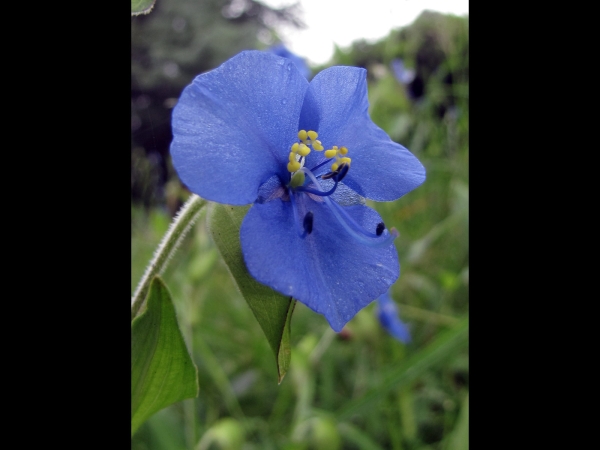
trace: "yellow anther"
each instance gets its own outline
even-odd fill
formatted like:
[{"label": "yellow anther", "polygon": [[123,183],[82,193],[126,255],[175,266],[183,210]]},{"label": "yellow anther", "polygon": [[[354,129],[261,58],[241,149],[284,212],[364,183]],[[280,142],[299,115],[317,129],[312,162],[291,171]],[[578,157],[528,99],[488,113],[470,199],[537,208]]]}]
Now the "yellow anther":
[{"label": "yellow anther", "polygon": [[290,172],[294,172],[300,169],[301,165],[298,161],[290,161],[287,166],[288,171]]},{"label": "yellow anther", "polygon": [[301,144],[299,145],[298,154],[302,156],[307,156],[310,152],[310,148],[304,144]]},{"label": "yellow anther", "polygon": [[[300,162],[302,157],[306,157],[310,154],[311,150],[310,146],[312,146],[312,150],[319,151],[325,151],[323,156],[327,159],[331,159],[335,158],[335,162],[331,166],[331,172],[337,172],[343,164],[349,165],[351,162],[351,158],[344,156],[348,154],[348,147],[334,146],[326,151],[321,141],[317,140],[318,134],[315,130],[299,130],[297,135],[300,141],[293,144],[289,155],[289,161],[287,168],[289,172],[299,175],[299,169],[303,166]],[[302,183],[299,176],[295,182],[294,186],[300,186]],[[334,175],[331,173],[329,179]]]}]

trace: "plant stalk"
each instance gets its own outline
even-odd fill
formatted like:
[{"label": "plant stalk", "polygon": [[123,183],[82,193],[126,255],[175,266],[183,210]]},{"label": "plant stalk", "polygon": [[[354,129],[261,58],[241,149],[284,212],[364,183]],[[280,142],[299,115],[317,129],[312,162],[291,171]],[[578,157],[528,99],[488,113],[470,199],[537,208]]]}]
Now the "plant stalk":
[{"label": "plant stalk", "polygon": [[187,233],[191,228],[199,216],[201,209],[208,202],[193,193],[176,215],[167,232],[163,238],[145,272],[139,283],[133,296],[131,305],[132,311],[132,320],[137,316],[144,302],[151,282],[155,275],[163,273],[170,259]]}]

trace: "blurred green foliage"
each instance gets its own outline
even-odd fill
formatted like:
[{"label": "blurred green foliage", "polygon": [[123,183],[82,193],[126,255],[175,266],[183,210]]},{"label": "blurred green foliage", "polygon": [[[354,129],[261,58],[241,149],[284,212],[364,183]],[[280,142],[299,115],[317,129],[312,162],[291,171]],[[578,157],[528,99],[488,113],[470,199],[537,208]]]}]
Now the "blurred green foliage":
[{"label": "blurred green foliage", "polygon": [[[468,81],[468,19],[426,12],[412,24],[375,43],[357,42],[349,49],[337,49],[331,63],[359,66],[367,68],[372,119],[396,140],[408,148],[426,165],[427,179],[423,185],[397,201],[371,204],[382,216],[387,226],[400,230],[396,243],[402,272],[391,293],[412,333],[412,342],[406,346],[391,338],[378,324],[372,304],[359,313],[340,334],[333,333],[324,318],[297,302],[291,325],[292,359],[288,375],[278,387],[276,365],[272,350],[246,302],[238,292],[207,231],[205,216],[200,218],[163,277],[172,294],[184,339],[198,368],[200,397],[177,403],[153,415],[132,438],[132,449],[359,449],[452,450],[468,448],[469,356],[463,332],[469,304],[468,185],[469,122]],[[202,71],[214,67],[244,48],[261,48],[257,35],[267,28],[254,16],[253,25],[231,24],[221,13],[225,1],[202,2],[159,0],[152,14],[132,18],[132,292],[179,205],[188,194],[174,174],[168,158],[169,136],[158,136],[169,124],[167,115],[163,123],[149,113],[152,108],[169,110],[168,98],[176,99],[182,87]],[[395,80],[389,62],[399,57],[418,75],[408,87]],[[180,51],[177,76],[171,78],[163,67]],[[141,37],[138,20],[163,22],[152,25],[152,31]],[[189,26],[187,38],[173,28],[178,16]],[[137,58],[138,42],[151,64]],[[373,398],[365,408],[353,407],[364,398]],[[200,12],[210,4],[213,10],[204,18]],[[135,114],[144,124],[135,128]],[[153,47],[155,41],[161,42],[162,51]]]}]

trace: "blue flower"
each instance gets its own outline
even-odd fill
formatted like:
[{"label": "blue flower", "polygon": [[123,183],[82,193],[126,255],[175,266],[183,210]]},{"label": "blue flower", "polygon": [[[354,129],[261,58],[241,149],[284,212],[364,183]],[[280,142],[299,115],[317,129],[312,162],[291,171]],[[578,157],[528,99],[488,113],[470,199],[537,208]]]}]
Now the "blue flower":
[{"label": "blue flower", "polygon": [[304,58],[302,58],[290,51],[282,44],[278,44],[271,47],[267,50],[279,56],[290,59],[296,66],[299,71],[305,78],[310,79],[311,71]]},{"label": "blue flower", "polygon": [[378,302],[377,315],[382,326],[385,328],[388,333],[401,342],[406,343],[410,341],[411,339],[409,331],[406,325],[400,320],[397,307],[394,301],[389,297],[389,293],[385,293],[378,298]]},{"label": "blue flower", "polygon": [[412,69],[406,69],[404,66],[403,59],[395,58],[391,63],[392,70],[396,79],[403,85],[408,85],[414,80],[415,76],[415,71]]},{"label": "blue flower", "polygon": [[231,205],[253,204],[244,219],[240,231],[241,246],[248,272],[258,281],[303,303],[316,312],[324,315],[333,329],[338,332],[357,312],[386,291],[399,276],[398,256],[393,241],[398,234],[396,230],[388,231],[378,213],[365,205],[364,198],[380,201],[395,200],[421,184],[425,178],[424,166],[406,148],[394,142],[370,120],[368,113],[366,70],[353,67],[332,67],[317,74],[309,84],[291,61],[267,52],[245,51],[232,58],[216,69],[198,76],[184,90],[173,112],[171,153],[174,166],[181,180],[191,191],[208,200]]}]

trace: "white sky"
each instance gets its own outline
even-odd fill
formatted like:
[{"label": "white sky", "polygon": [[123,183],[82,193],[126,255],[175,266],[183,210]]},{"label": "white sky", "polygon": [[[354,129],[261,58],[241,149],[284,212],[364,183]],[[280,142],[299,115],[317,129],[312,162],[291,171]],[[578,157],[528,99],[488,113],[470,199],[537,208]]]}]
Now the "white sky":
[{"label": "white sky", "polygon": [[[303,13],[302,17],[307,26],[304,30],[281,29],[279,32],[289,50],[305,58],[312,64],[322,64],[328,61],[333,54],[334,43],[343,48],[349,47],[353,41],[362,38],[373,41],[383,38],[393,29],[410,24],[426,9],[463,16],[468,14],[468,0],[308,0],[299,0]],[[277,7],[294,3],[294,0],[259,0],[263,3]]]}]

